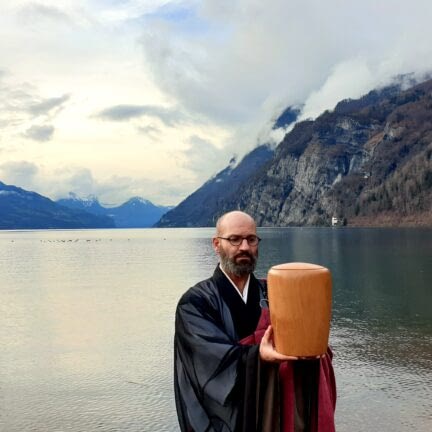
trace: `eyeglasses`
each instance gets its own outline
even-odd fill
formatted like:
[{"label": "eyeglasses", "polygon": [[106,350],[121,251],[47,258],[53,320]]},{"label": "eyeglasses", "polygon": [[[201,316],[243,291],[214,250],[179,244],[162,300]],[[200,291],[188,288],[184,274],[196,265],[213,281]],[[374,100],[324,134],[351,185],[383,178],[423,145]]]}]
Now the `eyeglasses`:
[{"label": "eyeglasses", "polygon": [[256,246],[261,240],[262,239],[255,235],[250,235],[245,237],[241,236],[231,235],[233,236],[227,237],[228,238],[218,236],[217,238],[229,241],[229,243],[233,246],[239,246],[242,244],[243,240],[246,240],[249,246]]}]

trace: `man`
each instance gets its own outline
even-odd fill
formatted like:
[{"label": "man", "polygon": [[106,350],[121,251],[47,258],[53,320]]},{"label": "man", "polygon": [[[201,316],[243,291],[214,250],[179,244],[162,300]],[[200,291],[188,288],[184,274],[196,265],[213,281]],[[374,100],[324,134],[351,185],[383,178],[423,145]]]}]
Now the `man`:
[{"label": "man", "polygon": [[[177,306],[174,343],[175,357],[174,366],[176,406],[181,430],[185,432],[227,431],[238,432],[318,430],[318,419],[322,413],[315,409],[318,403],[318,387],[320,360],[307,361],[281,355],[273,347],[271,326],[267,326],[263,335],[253,336],[262,315],[261,305],[265,299],[266,286],[264,282],[257,280],[253,274],[258,256],[258,246],[260,239],[257,235],[255,222],[248,214],[238,211],[225,213],[217,222],[215,235],[212,240],[214,249],[220,258],[220,262],[211,278],[198,283],[183,295]],[[285,380],[289,380],[288,388],[280,384],[279,365],[283,361],[285,366]],[[304,363],[305,367],[295,367],[290,364]],[[284,417],[284,409],[291,412]],[[313,417],[314,426],[310,424]]]}]

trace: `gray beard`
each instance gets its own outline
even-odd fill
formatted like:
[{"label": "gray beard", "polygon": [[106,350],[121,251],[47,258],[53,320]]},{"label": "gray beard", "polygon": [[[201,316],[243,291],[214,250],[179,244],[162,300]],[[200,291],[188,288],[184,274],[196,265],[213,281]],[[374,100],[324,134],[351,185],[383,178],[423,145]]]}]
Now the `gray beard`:
[{"label": "gray beard", "polygon": [[234,261],[229,259],[224,253],[220,253],[220,263],[225,272],[240,277],[248,275],[254,272],[256,265],[257,258],[252,255],[249,255],[252,260],[248,263],[237,263]]}]

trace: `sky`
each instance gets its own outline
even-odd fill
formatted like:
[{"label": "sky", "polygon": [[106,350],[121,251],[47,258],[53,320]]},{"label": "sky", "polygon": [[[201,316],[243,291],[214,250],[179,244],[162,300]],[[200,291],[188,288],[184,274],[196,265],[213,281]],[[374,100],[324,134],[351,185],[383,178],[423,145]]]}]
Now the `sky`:
[{"label": "sky", "polygon": [[302,106],[301,119],[314,118],[327,109],[332,109],[340,99],[358,97],[393,80],[397,75],[409,73],[420,79],[432,71],[432,1],[364,0],[360,1],[256,0],[64,0],[48,1],[0,0],[0,181],[32,190],[56,200],[73,192],[82,197],[93,195],[106,205],[117,205],[137,195],[160,205],[176,205],[229,163],[234,154],[238,159],[261,143],[276,145],[283,137],[285,130],[272,130],[272,123],[288,105]]}]

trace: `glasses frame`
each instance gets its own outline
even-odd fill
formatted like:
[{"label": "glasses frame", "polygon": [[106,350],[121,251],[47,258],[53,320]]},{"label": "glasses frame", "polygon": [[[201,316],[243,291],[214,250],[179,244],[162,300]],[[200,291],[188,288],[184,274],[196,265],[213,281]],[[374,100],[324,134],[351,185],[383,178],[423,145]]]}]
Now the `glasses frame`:
[{"label": "glasses frame", "polygon": [[262,239],[260,237],[256,236],[254,236],[257,240],[256,245],[255,243],[251,244],[248,239],[248,238],[252,236],[234,236],[240,238],[240,242],[233,243],[233,242],[230,237],[225,237],[217,236],[217,238],[221,239],[226,240],[233,246],[239,246],[244,242],[242,241],[246,240],[249,246],[257,246]]}]

